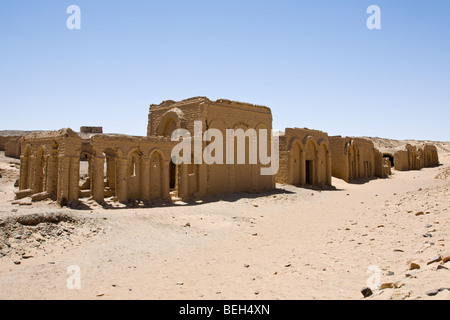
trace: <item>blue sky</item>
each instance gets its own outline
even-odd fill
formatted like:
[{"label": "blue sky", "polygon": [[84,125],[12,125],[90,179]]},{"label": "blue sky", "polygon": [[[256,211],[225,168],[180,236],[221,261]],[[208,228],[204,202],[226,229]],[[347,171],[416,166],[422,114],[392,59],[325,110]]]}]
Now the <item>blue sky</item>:
[{"label": "blue sky", "polygon": [[[105,131],[138,135],[146,135],[148,107],[166,100],[180,100],[195,96],[206,96],[213,100],[222,98],[265,105],[273,109],[273,128],[304,127],[326,131],[331,135],[372,136],[401,139],[408,138],[417,139],[450,140],[450,1],[364,0],[276,0],[166,0],[156,1],[52,0],[40,1],[2,0],[0,4],[0,129],[49,130],[71,127],[77,131],[81,125],[102,125]],[[67,7],[73,4],[81,8],[81,30],[70,30],[66,27]],[[367,9],[371,4],[381,7],[381,30],[370,30],[366,27]]]}]

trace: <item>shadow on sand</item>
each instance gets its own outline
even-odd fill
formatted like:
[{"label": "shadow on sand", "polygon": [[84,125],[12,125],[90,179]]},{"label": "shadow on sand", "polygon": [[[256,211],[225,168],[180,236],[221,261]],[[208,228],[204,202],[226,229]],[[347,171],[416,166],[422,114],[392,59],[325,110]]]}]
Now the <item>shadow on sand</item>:
[{"label": "shadow on sand", "polygon": [[[138,209],[173,207],[190,206],[197,206],[221,201],[226,202],[235,202],[244,199],[255,199],[279,195],[291,195],[297,192],[284,189],[282,185],[274,189],[263,192],[255,193],[246,192],[229,194],[225,195],[208,196],[197,199],[179,200],[174,200],[174,199],[167,201],[160,200],[154,201],[131,201],[124,203],[115,202],[110,198],[101,203],[94,202],[91,198],[89,199],[85,198],[84,201],[78,201],[70,204],[68,207],[74,210],[93,210],[99,207],[99,206],[106,210],[120,210],[133,208]],[[304,189],[323,192],[330,191],[344,191],[331,186],[319,187],[306,185],[300,187],[290,186],[288,187],[295,189]]]}]

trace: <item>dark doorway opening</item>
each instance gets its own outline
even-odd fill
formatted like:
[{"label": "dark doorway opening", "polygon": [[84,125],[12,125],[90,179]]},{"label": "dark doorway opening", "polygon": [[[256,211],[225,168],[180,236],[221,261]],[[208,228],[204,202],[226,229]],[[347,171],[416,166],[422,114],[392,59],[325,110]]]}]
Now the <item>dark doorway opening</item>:
[{"label": "dark doorway opening", "polygon": [[176,172],[177,168],[175,164],[171,161],[169,166],[170,182],[170,190],[174,190],[176,187]]},{"label": "dark doorway opening", "polygon": [[313,161],[307,160],[305,164],[306,173],[305,174],[306,178],[305,183],[308,185],[312,185],[312,179],[313,165]]},{"label": "dark doorway opening", "polygon": [[384,159],[385,158],[388,158],[391,164],[391,167],[394,167],[394,157],[392,155],[388,154],[383,154]]}]

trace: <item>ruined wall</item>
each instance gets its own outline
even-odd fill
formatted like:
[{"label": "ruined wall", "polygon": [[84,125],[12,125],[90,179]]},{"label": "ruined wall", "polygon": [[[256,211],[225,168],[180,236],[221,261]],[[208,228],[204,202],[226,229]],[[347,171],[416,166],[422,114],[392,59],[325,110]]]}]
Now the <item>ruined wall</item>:
[{"label": "ruined wall", "polygon": [[374,152],[375,156],[375,176],[382,178],[386,178],[390,175],[392,174],[391,167],[391,162],[389,158],[384,156],[377,148]]},{"label": "ruined wall", "polygon": [[0,136],[0,151],[5,151],[5,146],[6,142],[10,139],[9,138],[4,136]]},{"label": "ruined wall", "polygon": [[383,155],[379,150],[375,149],[374,153],[375,163],[375,176],[383,178],[385,178],[384,173],[384,160]]},{"label": "ruined wall", "polygon": [[17,137],[10,139],[5,145],[5,156],[15,158],[20,158],[21,150],[21,145],[20,140],[21,142],[22,137]]},{"label": "ruined wall", "polygon": [[[32,195],[47,193],[48,197],[57,200],[60,204],[64,205],[85,197],[92,197],[95,201],[102,203],[106,197],[112,197],[116,200],[123,202],[134,200],[150,201],[156,199],[166,200],[170,198],[169,181],[169,170],[170,154],[175,143],[170,141],[166,138],[152,137],[134,137],[122,135],[94,135],[87,139],[83,139],[70,129],[63,129],[59,131],[42,132],[26,135],[21,142],[22,146],[20,184],[20,191]],[[88,177],[84,182],[80,180],[80,161],[83,156],[87,156],[88,171]],[[186,181],[180,181],[180,188],[187,188]]]},{"label": "ruined wall", "polygon": [[433,167],[439,165],[438,152],[436,146],[430,144],[426,144],[422,147],[413,146],[408,143],[403,150],[399,150],[394,154],[395,162],[395,169],[399,171],[419,170],[425,167]]},{"label": "ruined wall", "polygon": [[332,173],[331,166],[332,161],[328,135],[324,132],[316,130],[293,128],[287,128],[284,133],[280,136],[280,167],[276,179],[277,183],[289,184],[297,186],[310,185],[314,186],[325,185],[331,186],[331,177]]},{"label": "ruined wall", "polygon": [[80,133],[93,134],[99,134],[103,133],[103,127],[84,126],[83,126],[81,127],[80,128]]},{"label": "ruined wall", "polygon": [[421,160],[418,155],[422,153],[421,149],[418,150],[416,146],[408,144],[405,146],[405,150],[401,150],[397,151],[394,155],[395,159],[395,169],[399,171],[418,170],[422,168],[421,164]]},{"label": "ruined wall", "polygon": [[348,155],[346,152],[346,140],[339,136],[333,136],[329,138],[329,142],[332,159],[332,176],[333,176],[348,182],[349,180],[349,166],[348,161],[349,163]]},{"label": "ruined wall", "polygon": [[423,163],[424,167],[434,167],[439,165],[439,160],[437,147],[433,145],[429,144],[425,144],[423,148],[423,157],[424,161]]},{"label": "ruined wall", "polygon": [[358,178],[370,178],[375,176],[375,166],[376,168],[375,159],[375,149],[372,141],[360,138],[357,138],[353,140],[356,144],[359,152],[359,156],[358,165],[361,166],[357,169],[359,173]]},{"label": "ruined wall", "polygon": [[70,129],[62,129],[58,131],[38,132],[27,134],[21,139],[21,154],[20,181],[19,188],[21,191],[28,190],[32,194],[36,194],[46,192],[50,198],[53,198],[63,205],[78,199],[79,165],[79,151],[81,148],[81,140],[79,136]]},{"label": "ruined wall", "polygon": [[6,151],[6,146],[8,143],[8,142],[20,139],[23,135],[3,135],[5,136],[0,135],[0,151]]},{"label": "ruined wall", "polygon": [[394,155],[394,166],[395,170],[400,171],[405,171],[410,170],[409,162],[409,158],[408,151],[404,150],[398,150],[400,151],[396,151]]},{"label": "ruined wall", "polygon": [[[137,200],[148,201],[158,199],[166,200],[170,198],[170,185],[169,168],[171,151],[175,144],[167,138],[157,137],[136,137],[121,135],[101,135],[92,137],[92,155],[89,160],[91,184],[90,188],[91,194],[96,202],[103,202],[105,196],[112,196],[120,202],[126,202],[130,200]],[[181,181],[180,187],[185,189],[185,181]]]},{"label": "ruined wall", "polygon": [[383,159],[377,151],[372,142],[369,140],[361,138],[355,138],[336,136],[330,137],[330,148],[332,156],[332,175],[347,182],[358,179],[365,178],[369,178],[377,176],[383,176]]}]

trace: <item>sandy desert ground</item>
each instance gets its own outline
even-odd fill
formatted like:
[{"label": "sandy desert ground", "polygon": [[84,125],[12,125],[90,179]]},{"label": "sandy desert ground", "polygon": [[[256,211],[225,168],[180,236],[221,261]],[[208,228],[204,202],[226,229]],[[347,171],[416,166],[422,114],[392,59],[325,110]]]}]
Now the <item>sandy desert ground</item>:
[{"label": "sandy desert ground", "polygon": [[[394,172],[390,179],[377,179],[351,184],[333,178],[334,190],[315,190],[279,185],[274,192],[263,194],[241,194],[188,203],[154,204],[152,208],[110,206],[102,207],[87,199],[78,209],[60,208],[51,202],[33,203],[26,199],[17,204],[14,200],[14,183],[18,177],[18,160],[0,155],[0,299],[167,299],[172,300],[197,299],[294,299],[364,299],[360,289],[367,286],[368,279],[379,279],[384,289],[378,289],[366,300],[385,299],[450,299],[450,262],[430,262],[436,257],[449,257],[450,246],[450,143],[442,143],[438,152],[442,166],[407,172]],[[81,288],[69,288],[74,275],[67,272],[70,266],[79,267]],[[409,270],[412,263],[419,265],[421,269]]]}]

